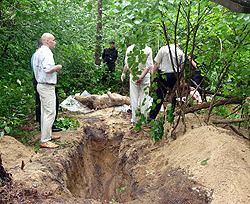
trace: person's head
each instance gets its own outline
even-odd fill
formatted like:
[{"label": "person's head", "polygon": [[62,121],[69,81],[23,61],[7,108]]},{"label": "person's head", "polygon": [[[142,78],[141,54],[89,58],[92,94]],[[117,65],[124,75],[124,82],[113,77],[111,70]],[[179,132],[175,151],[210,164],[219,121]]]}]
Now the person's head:
[{"label": "person's head", "polygon": [[43,45],[41,37],[38,41],[38,49],[41,48],[42,44]]},{"label": "person's head", "polygon": [[55,38],[52,34],[48,33],[44,33],[41,38],[42,40],[42,44],[48,47],[50,48],[48,49],[52,49],[55,48],[56,42],[55,43]]},{"label": "person's head", "polygon": [[116,42],[112,41],[109,43],[110,47],[110,48],[114,48],[115,44],[115,43]]}]

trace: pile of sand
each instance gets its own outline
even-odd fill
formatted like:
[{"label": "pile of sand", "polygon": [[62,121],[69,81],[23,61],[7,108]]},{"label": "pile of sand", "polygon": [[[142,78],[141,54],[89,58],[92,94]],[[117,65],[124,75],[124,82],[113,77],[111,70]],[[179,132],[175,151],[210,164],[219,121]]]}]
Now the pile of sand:
[{"label": "pile of sand", "polygon": [[19,168],[17,167],[21,167],[22,163],[28,163],[29,161],[35,153],[32,147],[27,147],[25,146],[20,142],[14,138],[9,136],[3,136],[5,137],[0,137],[0,153],[2,157],[3,162],[3,166],[9,170]]}]

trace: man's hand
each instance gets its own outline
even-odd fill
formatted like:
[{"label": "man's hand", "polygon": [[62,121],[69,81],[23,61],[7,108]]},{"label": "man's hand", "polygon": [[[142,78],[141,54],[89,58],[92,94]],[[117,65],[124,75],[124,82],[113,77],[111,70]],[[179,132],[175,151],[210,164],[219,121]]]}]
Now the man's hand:
[{"label": "man's hand", "polygon": [[46,74],[50,74],[56,72],[58,73],[62,68],[62,65],[56,65],[48,72],[46,72]]},{"label": "man's hand", "polygon": [[144,77],[141,76],[143,75],[137,75],[135,76],[139,78],[140,79],[135,82],[137,85],[141,84],[142,81]]},{"label": "man's hand", "polygon": [[56,72],[58,72],[62,69],[62,65],[57,65],[54,67]]},{"label": "man's hand", "polygon": [[125,73],[122,73],[121,78],[122,83],[123,82],[125,78]]}]

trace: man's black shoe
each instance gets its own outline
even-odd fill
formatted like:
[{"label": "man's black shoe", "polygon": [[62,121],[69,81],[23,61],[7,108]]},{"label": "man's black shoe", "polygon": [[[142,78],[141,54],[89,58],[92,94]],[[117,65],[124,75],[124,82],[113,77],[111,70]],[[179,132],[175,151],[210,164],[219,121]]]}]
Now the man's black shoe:
[{"label": "man's black shoe", "polygon": [[54,126],[52,126],[52,132],[59,132],[63,130],[60,128],[58,128]]}]

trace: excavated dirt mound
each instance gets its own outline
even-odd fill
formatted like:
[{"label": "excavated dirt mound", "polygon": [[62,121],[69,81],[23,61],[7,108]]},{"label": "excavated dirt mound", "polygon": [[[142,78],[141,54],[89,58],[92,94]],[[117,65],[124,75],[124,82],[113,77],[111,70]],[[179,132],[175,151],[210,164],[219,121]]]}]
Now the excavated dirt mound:
[{"label": "excavated dirt mound", "polygon": [[[148,133],[150,127],[144,126],[142,132],[135,131],[130,122],[131,115],[115,111],[110,108],[87,114],[74,115],[82,125],[77,131],[69,130],[59,133],[63,136],[57,142],[61,144],[60,149],[42,149],[36,154],[11,137],[4,137],[0,139],[0,151],[2,155],[3,163],[7,171],[13,175],[13,183],[0,188],[0,203],[75,203],[98,204],[104,203],[149,204],[187,203],[198,204],[208,203],[219,204],[223,203],[244,204],[250,203],[249,191],[250,167],[249,142],[222,128],[206,125],[201,122],[193,115],[186,115],[186,132],[183,136],[184,126],[180,125],[176,132],[177,140],[164,139],[155,145]],[[208,162],[202,163],[205,159]]]}]

